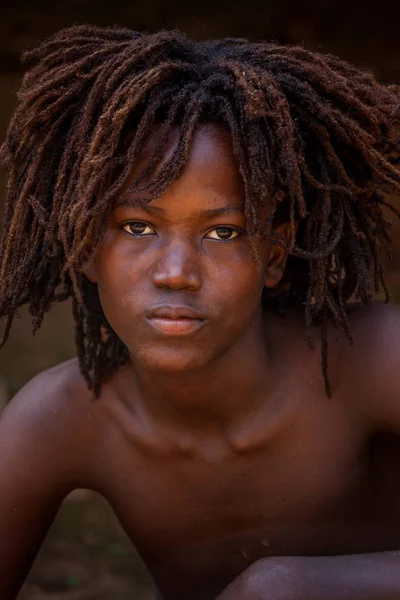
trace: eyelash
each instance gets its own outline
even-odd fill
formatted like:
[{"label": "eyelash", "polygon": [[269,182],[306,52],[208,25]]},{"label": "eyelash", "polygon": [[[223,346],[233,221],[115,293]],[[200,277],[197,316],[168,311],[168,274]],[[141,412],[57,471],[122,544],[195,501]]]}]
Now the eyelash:
[{"label": "eyelash", "polygon": [[[146,237],[150,235],[154,235],[154,233],[143,234],[143,232],[139,233],[133,233],[132,231],[128,231],[126,228],[133,225],[143,225],[150,228],[154,231],[153,227],[147,223],[142,221],[131,221],[121,224],[120,226],[122,230],[132,237],[136,237],[137,238],[142,237]],[[231,226],[223,226],[221,225],[210,229],[207,233],[220,229],[225,230],[229,230],[233,233],[238,234],[231,238],[227,239],[215,238],[205,238],[207,239],[211,239],[215,241],[226,242],[232,241],[244,233],[243,231],[235,227]]]}]

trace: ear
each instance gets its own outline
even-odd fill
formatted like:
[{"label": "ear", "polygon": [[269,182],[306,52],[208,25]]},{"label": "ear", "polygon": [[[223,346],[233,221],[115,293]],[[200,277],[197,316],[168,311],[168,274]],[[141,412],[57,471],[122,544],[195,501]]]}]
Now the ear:
[{"label": "ear", "polygon": [[[264,281],[265,287],[272,288],[278,284],[282,278],[286,266],[290,236],[290,223],[288,222],[274,228],[272,232],[272,241],[269,252],[269,256]],[[295,224],[295,228],[297,231],[297,224]]]},{"label": "ear", "polygon": [[82,266],[82,271],[86,276],[92,283],[97,283],[98,281],[97,261],[95,256],[92,255],[89,250],[85,250],[83,255]]}]

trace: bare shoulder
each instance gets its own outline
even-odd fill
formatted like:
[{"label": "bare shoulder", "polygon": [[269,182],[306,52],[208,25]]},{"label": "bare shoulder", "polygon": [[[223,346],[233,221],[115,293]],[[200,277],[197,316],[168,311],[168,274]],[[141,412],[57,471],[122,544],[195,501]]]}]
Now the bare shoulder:
[{"label": "bare shoulder", "polygon": [[[57,472],[64,476],[63,481],[72,488],[80,485],[80,477],[83,472],[84,456],[89,447],[94,428],[91,423],[91,416],[96,414],[92,407],[93,403],[92,394],[87,388],[79,370],[77,359],[72,359],[40,373],[31,380],[14,396],[1,414],[0,423],[0,448],[6,448],[28,464],[33,462],[35,456],[35,468],[48,469],[53,473]],[[69,473],[69,477],[65,478],[65,473]]]},{"label": "bare shoulder", "polygon": [[400,433],[400,307],[393,304],[386,304],[382,302],[375,302],[370,305],[350,305],[348,311],[350,329],[354,339],[354,346],[343,348],[342,361],[343,368],[350,383],[354,402],[358,404],[360,410],[366,413],[372,424],[377,429],[391,430],[396,433]]},{"label": "bare shoulder", "polygon": [[[400,434],[400,306],[376,301],[368,305],[353,303],[347,306],[349,328],[355,344],[350,344],[343,327],[328,326],[328,373],[334,400],[352,409],[369,430],[388,430]],[[321,344],[320,333],[317,327],[313,330],[315,345],[315,352],[309,351],[306,335],[306,327],[303,313],[298,311],[286,321],[285,328],[286,333],[285,350],[286,357],[291,352],[295,353],[297,364],[301,365],[301,373],[308,378],[316,378],[322,382],[321,367]]]},{"label": "bare shoulder", "polygon": [[64,362],[40,373],[27,382],[12,399],[2,413],[2,419],[11,419],[15,422],[20,422],[27,426],[47,428],[50,423],[55,424],[61,417],[69,419],[74,418],[77,408],[90,396],[80,372],[76,358]]},{"label": "bare shoulder", "polygon": [[353,326],[361,332],[366,325],[370,331],[371,326],[377,326],[380,330],[382,326],[386,326],[395,323],[400,324],[400,307],[392,303],[387,303],[379,301],[375,301],[370,304],[366,305],[359,303],[353,303],[348,305],[347,312],[349,320]]},{"label": "bare shoulder", "polygon": [[379,377],[389,370],[398,369],[400,356],[400,307],[393,304],[380,302],[374,302],[370,305],[354,304],[348,306],[348,318],[351,332],[354,340],[354,344],[349,351],[352,355],[352,363],[363,368],[372,367],[369,375],[373,378]]}]

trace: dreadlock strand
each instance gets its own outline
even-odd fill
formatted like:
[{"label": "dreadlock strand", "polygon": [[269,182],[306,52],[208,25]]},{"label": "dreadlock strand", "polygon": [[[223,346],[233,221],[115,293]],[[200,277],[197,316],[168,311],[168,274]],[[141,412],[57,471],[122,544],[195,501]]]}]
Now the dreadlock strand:
[{"label": "dreadlock strand", "polygon": [[[382,197],[382,193],[400,193],[398,128],[400,119],[398,87],[381,85],[370,75],[331,55],[324,55],[302,48],[230,38],[195,43],[179,31],[161,31],[152,35],[123,28],[82,25],[64,29],[23,55],[24,64],[30,65],[18,93],[18,103],[0,151],[0,160],[9,173],[3,234],[0,243],[0,316],[6,317],[2,343],[7,339],[15,312],[23,304],[28,303],[35,331],[52,304],[72,296],[79,367],[88,386],[97,397],[106,377],[130,359],[128,350],[109,325],[101,307],[97,286],[89,281],[82,271],[82,258],[90,264],[106,230],[108,216],[116,200],[129,189],[142,193],[146,203],[163,194],[181,175],[187,163],[197,127],[207,121],[220,122],[230,131],[233,151],[244,188],[244,208],[248,244],[258,257],[258,238],[274,240],[274,225],[289,222],[288,263],[295,260],[280,293],[271,290],[271,307],[289,302],[303,303],[308,344],[315,349],[314,328],[318,324],[321,343],[321,364],[326,393],[332,395],[328,374],[328,323],[342,328],[351,344],[352,340],[345,304],[354,292],[363,303],[371,302],[374,288],[389,295],[378,253],[391,244],[390,223],[382,217],[382,205],[400,217],[400,212]],[[155,127],[158,135],[151,157],[132,181],[132,169]],[[164,161],[166,145],[173,131],[178,138],[172,155]],[[262,224],[259,215],[266,208]]]}]

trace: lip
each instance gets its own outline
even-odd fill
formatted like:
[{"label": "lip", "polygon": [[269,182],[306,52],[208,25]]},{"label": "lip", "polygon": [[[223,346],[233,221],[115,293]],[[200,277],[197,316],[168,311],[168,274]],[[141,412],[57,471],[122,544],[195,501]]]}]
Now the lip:
[{"label": "lip", "polygon": [[161,317],[148,317],[148,320],[154,330],[156,330],[158,334],[177,336],[192,334],[199,330],[206,322],[204,319],[184,318],[176,318],[176,319]]},{"label": "lip", "polygon": [[160,306],[155,308],[148,313],[147,317],[151,319],[154,318],[160,318],[176,320],[181,319],[193,319],[204,320],[205,316],[194,309],[184,306],[173,305],[168,306]]}]

